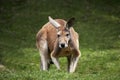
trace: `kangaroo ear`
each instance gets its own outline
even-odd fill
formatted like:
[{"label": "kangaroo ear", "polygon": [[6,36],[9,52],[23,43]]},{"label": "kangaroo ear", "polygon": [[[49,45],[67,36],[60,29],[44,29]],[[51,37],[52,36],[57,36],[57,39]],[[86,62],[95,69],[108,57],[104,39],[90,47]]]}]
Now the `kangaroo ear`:
[{"label": "kangaroo ear", "polygon": [[66,26],[68,29],[74,25],[75,18],[73,17],[74,18],[70,18],[67,22]]},{"label": "kangaroo ear", "polygon": [[60,27],[60,24],[52,18],[49,16],[48,19],[49,17],[49,22],[56,28]]}]

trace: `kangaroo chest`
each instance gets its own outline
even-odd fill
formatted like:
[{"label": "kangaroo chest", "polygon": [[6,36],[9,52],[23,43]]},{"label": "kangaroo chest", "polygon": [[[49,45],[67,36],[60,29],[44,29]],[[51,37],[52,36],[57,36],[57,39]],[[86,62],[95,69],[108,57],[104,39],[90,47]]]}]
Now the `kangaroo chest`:
[{"label": "kangaroo chest", "polygon": [[66,48],[59,50],[56,54],[56,56],[61,57],[70,56],[68,55],[74,54],[71,52],[73,52],[71,48]]}]

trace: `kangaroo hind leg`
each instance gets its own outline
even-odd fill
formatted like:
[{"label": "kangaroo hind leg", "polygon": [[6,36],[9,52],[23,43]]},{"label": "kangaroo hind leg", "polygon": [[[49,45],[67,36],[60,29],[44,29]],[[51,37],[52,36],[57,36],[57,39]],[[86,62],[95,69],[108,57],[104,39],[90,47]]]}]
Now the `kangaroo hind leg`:
[{"label": "kangaroo hind leg", "polygon": [[41,40],[39,44],[40,46],[39,51],[41,59],[41,69],[44,70],[48,70],[49,66],[50,66],[49,63],[50,57],[48,51],[48,45],[46,40]]}]

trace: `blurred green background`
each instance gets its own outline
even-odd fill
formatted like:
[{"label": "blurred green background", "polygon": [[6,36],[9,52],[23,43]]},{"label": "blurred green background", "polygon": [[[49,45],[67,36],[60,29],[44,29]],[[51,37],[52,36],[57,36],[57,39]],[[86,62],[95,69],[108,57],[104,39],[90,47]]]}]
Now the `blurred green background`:
[{"label": "blurred green background", "polygon": [[[0,79],[3,80],[119,80],[120,78],[120,43],[120,1],[118,0],[0,0]],[[51,66],[50,71],[46,72],[43,72],[39,70],[39,55],[38,50],[37,50],[35,45],[36,41],[36,34],[43,25],[47,22],[48,22],[48,16],[50,16],[54,18],[59,18],[67,20],[72,17],[76,17],[76,21],[74,26],[75,30],[79,33],[80,37],[80,49],[82,53],[82,55],[76,71],[74,74],[68,74],[65,68],[67,66],[66,63],[66,59],[63,58],[59,61],[61,61],[61,68],[64,70],[58,71],[57,71],[55,66],[53,65]]]}]

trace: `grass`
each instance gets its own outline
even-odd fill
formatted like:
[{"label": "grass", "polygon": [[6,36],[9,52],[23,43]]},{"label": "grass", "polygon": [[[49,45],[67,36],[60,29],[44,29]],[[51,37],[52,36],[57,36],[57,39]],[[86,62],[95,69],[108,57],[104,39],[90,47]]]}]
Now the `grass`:
[{"label": "grass", "polygon": [[[120,53],[120,15],[119,2],[118,0],[110,1],[109,0],[99,1],[76,0],[76,1],[72,0],[68,0],[64,1],[60,0],[58,1],[54,0],[50,1],[42,0],[25,0],[27,1],[21,0],[8,0],[7,2],[3,0],[1,0],[0,3],[0,12],[1,10],[0,19],[0,80],[119,80],[120,78]],[[78,32],[80,36],[80,48],[82,55],[80,59],[75,73],[71,74],[68,73],[66,69],[67,68],[66,63],[67,63],[65,58],[61,58],[60,60],[61,70],[57,72],[56,66],[52,65],[49,71],[42,72],[39,68],[39,61],[40,59],[38,51],[35,46],[35,36],[38,31],[41,27],[43,25],[48,21],[48,17],[49,15],[53,17],[54,18],[62,18],[67,20],[69,18],[73,16],[76,18],[75,29]]]},{"label": "grass", "polygon": [[[77,67],[77,68],[76,72],[72,74],[68,74],[66,70],[66,60],[67,59],[63,58],[60,60],[61,66],[62,69],[59,71],[57,71],[55,66],[53,64],[51,67],[49,71],[44,72],[39,70],[39,65],[38,56],[39,56],[36,51],[33,49],[28,49],[23,51],[23,52],[27,53],[26,55],[22,56],[22,61],[20,56],[16,58],[15,57],[10,59],[7,63],[11,63],[6,65],[9,65],[9,70],[6,66],[6,69],[0,73],[0,76],[2,80],[7,80],[9,77],[9,80],[38,80],[40,79],[45,80],[49,79],[50,80],[119,80],[120,76],[120,74],[118,74],[120,70],[120,65],[118,65],[120,59],[120,55],[119,54],[120,50],[105,50],[101,51],[87,50],[82,50],[82,54],[84,51],[84,55],[83,53],[82,56]],[[34,52],[35,53],[34,56],[32,56]],[[35,59],[36,58],[38,59]]]}]

